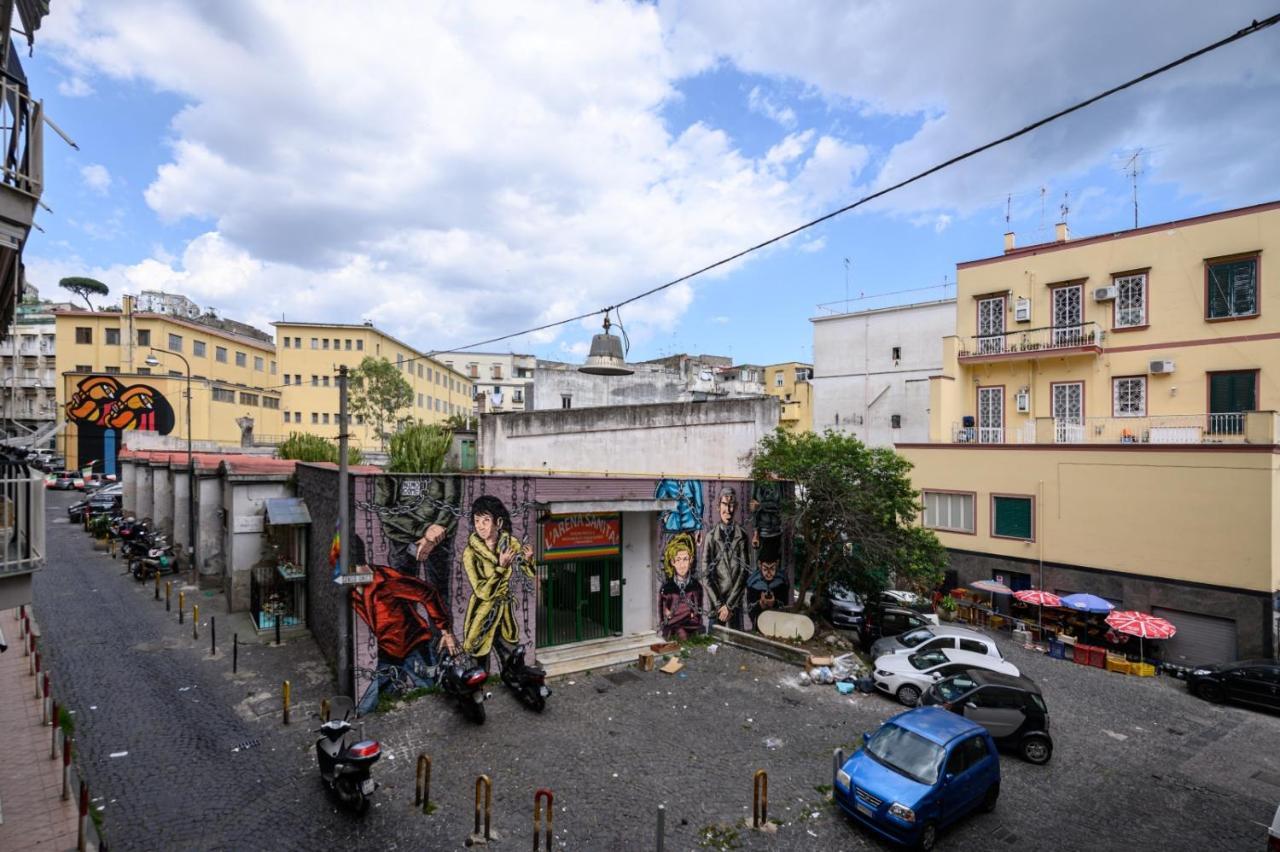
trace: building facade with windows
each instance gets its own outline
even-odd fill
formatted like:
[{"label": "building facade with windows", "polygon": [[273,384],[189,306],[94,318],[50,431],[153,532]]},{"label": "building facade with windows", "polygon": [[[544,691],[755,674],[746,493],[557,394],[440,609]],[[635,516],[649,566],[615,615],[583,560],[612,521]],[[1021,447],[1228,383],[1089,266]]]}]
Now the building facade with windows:
[{"label": "building facade with windows", "polygon": [[926,441],[929,434],[929,378],[942,368],[942,340],[955,329],[955,299],[946,299],[812,318],[814,351],[812,428],[820,432],[830,430],[846,433],[871,446],[890,447],[895,441]]},{"label": "building facade with windows", "polygon": [[487,412],[522,411],[527,407],[528,386],[533,384],[537,362],[536,356],[511,353],[465,352],[461,353],[441,353],[438,357],[449,369],[460,372],[474,383],[477,402],[483,397],[484,403],[483,410]]},{"label": "building facade with windows", "polygon": [[56,362],[56,325],[53,314],[54,304],[40,300],[38,292],[29,283],[24,290],[24,299],[17,305],[14,321],[0,344],[0,401],[0,411],[6,435],[18,438],[30,438],[33,446],[49,446],[51,438],[50,432],[57,419],[57,399],[59,383]]},{"label": "building facade with windows", "polygon": [[[369,324],[310,323],[277,321],[275,354],[280,364],[283,433],[305,432],[336,440],[338,436],[339,395],[336,377],[339,364],[355,370],[365,357],[383,358],[399,369],[413,390],[412,404],[400,413],[404,417],[428,423],[440,422],[455,414],[471,414],[475,382],[439,357],[431,357]],[[373,423],[362,417],[352,417],[351,442],[366,450],[382,446]]]},{"label": "building facade with windows", "polygon": [[[232,333],[220,327],[225,321],[186,318],[167,314],[136,311],[134,297],[125,295],[119,309],[94,311],[63,309],[55,312],[57,361],[60,372],[59,421],[66,423],[56,442],[71,469],[93,463],[102,471],[114,474],[124,431],[151,431],[182,441],[188,436],[186,393],[188,363],[191,377],[190,438],[203,446],[218,445],[236,446],[280,432],[281,402],[278,365],[271,337],[262,332]],[[147,365],[148,357],[154,357],[160,364]]]},{"label": "building facade with windows", "polygon": [[1272,203],[1073,241],[1060,225],[1056,242],[1016,248],[1009,234],[1004,255],[958,264],[954,333],[943,341],[942,369],[930,378],[930,439],[897,445],[914,466],[913,481],[923,492],[923,523],[939,533],[962,583],[995,577],[1018,589],[1037,586],[1056,593],[1092,592],[1123,608],[1155,613],[1175,623],[1179,634],[1161,645],[1166,659],[1191,664],[1276,655],[1280,552],[1280,314],[1266,307],[1280,295],[1280,275],[1267,259],[1280,252],[1280,203]]},{"label": "building facade with windows", "polygon": [[807,432],[813,430],[812,387],[813,365],[801,362],[786,362],[762,367],[766,394],[778,398],[781,404],[780,425],[790,432]]}]

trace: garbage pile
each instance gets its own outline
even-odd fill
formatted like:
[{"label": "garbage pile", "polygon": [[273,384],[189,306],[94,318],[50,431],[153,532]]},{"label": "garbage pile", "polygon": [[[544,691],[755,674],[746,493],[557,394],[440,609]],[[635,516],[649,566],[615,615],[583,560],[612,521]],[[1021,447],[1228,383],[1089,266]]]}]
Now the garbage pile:
[{"label": "garbage pile", "polygon": [[874,683],[868,670],[853,652],[833,657],[810,657],[806,671],[799,675],[801,684],[834,685],[841,694],[848,695],[856,691],[863,693],[870,693],[874,691]]}]

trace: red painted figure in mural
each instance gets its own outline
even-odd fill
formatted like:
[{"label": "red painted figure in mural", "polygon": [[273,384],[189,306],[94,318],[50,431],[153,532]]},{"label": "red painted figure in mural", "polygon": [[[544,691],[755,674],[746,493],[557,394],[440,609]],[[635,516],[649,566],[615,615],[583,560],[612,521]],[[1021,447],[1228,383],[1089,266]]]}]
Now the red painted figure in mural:
[{"label": "red painted figure in mural", "polygon": [[693,537],[687,533],[679,533],[671,538],[664,548],[663,561],[666,577],[660,591],[660,609],[662,616],[662,630],[664,637],[682,639],[703,632],[702,603],[702,588],[694,574],[693,564],[696,547]]},{"label": "red painted figure in mural", "polygon": [[443,648],[451,654],[456,651],[456,643],[451,633],[451,621],[448,608],[433,585],[420,579],[400,573],[386,566],[372,566],[373,582],[355,588],[352,593],[353,610],[370,628],[377,638],[379,650],[389,657],[404,660],[437,635]]}]

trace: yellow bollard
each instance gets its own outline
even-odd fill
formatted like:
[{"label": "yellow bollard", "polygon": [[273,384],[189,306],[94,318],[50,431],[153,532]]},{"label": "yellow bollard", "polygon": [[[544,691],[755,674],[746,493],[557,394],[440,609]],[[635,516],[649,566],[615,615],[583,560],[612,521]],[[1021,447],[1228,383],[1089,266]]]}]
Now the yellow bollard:
[{"label": "yellow bollard", "polygon": [[182,624],[184,620],[185,594],[183,591],[179,591],[178,598],[178,618],[179,624]]},{"label": "yellow bollard", "polygon": [[421,805],[424,814],[429,813],[429,795],[432,763],[430,757],[425,754],[420,754],[417,761],[415,794],[414,807]]},{"label": "yellow bollard", "polygon": [[198,630],[199,622],[199,605],[193,605],[193,640],[198,640],[199,638]]},{"label": "yellow bollard", "polygon": [[164,585],[165,591],[165,599],[166,611],[171,611],[171,599],[172,585],[170,581],[166,581]]},{"label": "yellow bollard", "polygon": [[331,709],[330,701],[327,698],[322,700],[320,706],[320,717],[322,722],[326,722],[330,721]]},{"label": "yellow bollard", "polygon": [[767,812],[768,780],[766,770],[758,769],[755,773],[753,779],[753,828],[761,828],[767,824]]},{"label": "yellow bollard", "polygon": [[160,573],[158,570],[154,576],[154,599],[158,601],[160,598]]},{"label": "yellow bollard", "polygon": [[483,819],[484,832],[483,836],[486,841],[491,840],[490,833],[492,789],[492,783],[488,776],[483,774],[477,777],[475,788],[475,834],[479,837],[481,826],[481,791],[484,790],[484,802]]},{"label": "yellow bollard", "polygon": [[290,681],[286,680],[283,683],[283,724],[288,725],[290,722],[290,698],[291,686]]}]

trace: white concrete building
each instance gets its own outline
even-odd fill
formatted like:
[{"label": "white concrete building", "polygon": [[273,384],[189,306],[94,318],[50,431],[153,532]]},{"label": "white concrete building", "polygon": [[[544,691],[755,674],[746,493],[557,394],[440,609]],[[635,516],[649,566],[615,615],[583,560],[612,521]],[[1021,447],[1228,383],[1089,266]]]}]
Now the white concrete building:
[{"label": "white concrete building", "polygon": [[527,409],[526,399],[527,385],[535,380],[536,356],[511,353],[465,352],[461,353],[440,353],[434,356],[448,367],[457,370],[473,380],[477,405],[483,400],[482,411],[522,411]]},{"label": "white concrete building", "polygon": [[872,446],[891,446],[897,442],[927,442],[929,433],[929,376],[941,372],[942,337],[954,333],[955,299],[947,299],[812,318],[814,338],[813,428],[816,433],[831,429],[849,434]]},{"label": "white concrete building", "polygon": [[35,288],[28,284],[25,289],[24,300],[17,307],[14,321],[0,344],[0,417],[5,435],[32,438],[34,446],[50,446],[57,415],[57,389],[59,380],[55,357],[55,318],[52,312],[55,303],[41,301]]},{"label": "white concrete building", "polygon": [[750,467],[744,456],[779,425],[780,403],[776,397],[764,397],[693,402],[562,409],[482,416],[479,431],[480,471],[488,472],[708,478],[748,476]]},{"label": "white concrete building", "polygon": [[579,364],[538,360],[533,389],[526,395],[531,402],[527,409],[541,410],[651,404],[759,397],[766,395],[763,368],[746,366],[734,367],[730,358],[705,355],[679,355],[656,360],[629,364],[635,374],[624,376],[598,376],[579,372]]}]

